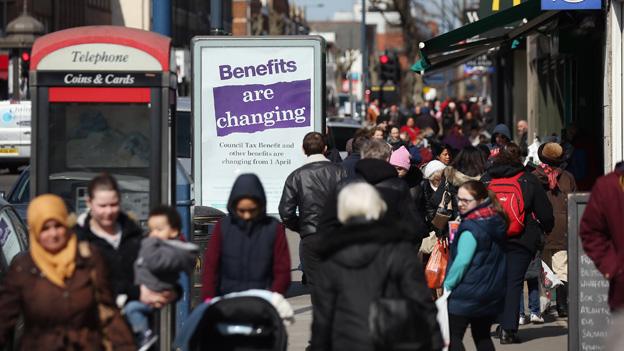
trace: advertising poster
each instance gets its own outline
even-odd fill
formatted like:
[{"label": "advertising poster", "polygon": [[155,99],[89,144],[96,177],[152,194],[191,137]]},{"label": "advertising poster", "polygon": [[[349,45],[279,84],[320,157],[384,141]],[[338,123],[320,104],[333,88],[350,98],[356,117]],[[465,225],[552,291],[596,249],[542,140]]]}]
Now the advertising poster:
[{"label": "advertising poster", "polygon": [[303,164],[302,139],[309,131],[320,130],[322,73],[321,39],[290,39],[278,38],[246,39],[229,38],[213,39],[194,39],[194,76],[196,80],[193,98],[195,126],[195,169],[196,201],[203,206],[209,206],[227,212],[227,202],[232,185],[238,175],[244,173],[254,173],[258,175],[264,186],[268,201],[267,212],[276,214],[286,176]]}]

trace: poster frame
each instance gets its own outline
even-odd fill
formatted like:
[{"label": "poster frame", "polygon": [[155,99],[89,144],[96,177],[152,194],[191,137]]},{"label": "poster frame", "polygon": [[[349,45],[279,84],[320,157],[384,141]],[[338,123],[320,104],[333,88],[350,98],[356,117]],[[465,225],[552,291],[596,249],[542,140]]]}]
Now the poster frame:
[{"label": "poster frame", "polygon": [[[191,41],[192,75],[193,83],[191,89],[191,115],[193,119],[193,129],[192,138],[193,142],[192,169],[194,184],[194,197],[196,206],[206,206],[207,200],[202,198],[203,182],[209,182],[205,168],[202,164],[202,137],[201,94],[203,83],[201,78],[203,70],[201,56],[203,48],[248,48],[252,50],[256,48],[313,48],[313,91],[311,104],[314,108],[314,113],[311,117],[311,125],[314,131],[324,133],[325,127],[325,88],[326,84],[325,67],[326,48],[325,41],[321,36],[311,36],[273,36],[251,37],[203,36],[196,36]],[[302,140],[293,140],[296,145],[300,145]]]}]

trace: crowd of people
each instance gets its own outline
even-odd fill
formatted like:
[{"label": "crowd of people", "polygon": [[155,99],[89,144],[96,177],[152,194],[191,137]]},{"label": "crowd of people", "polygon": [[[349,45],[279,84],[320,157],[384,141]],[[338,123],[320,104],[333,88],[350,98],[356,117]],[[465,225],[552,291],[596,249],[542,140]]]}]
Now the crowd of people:
[{"label": "crowd of people", "polygon": [[[301,142],[307,161],[287,177],[279,206],[279,220],[267,214],[267,199],[261,180],[254,174],[240,174],[234,182],[227,207],[229,213],[216,224],[205,253],[182,239],[180,218],[175,209],[164,205],[150,211],[147,234],[120,207],[121,195],[116,180],[106,173],[93,178],[88,187],[88,211],[76,218],[69,215],[62,198],[48,194],[34,198],[28,209],[30,251],[15,258],[0,288],[0,346],[9,344],[20,315],[25,319],[21,349],[71,350],[148,350],[158,339],[151,327],[154,311],[180,298],[179,273],[192,271],[197,255],[203,255],[202,296],[207,303],[226,295],[260,289],[284,295],[291,284],[291,260],[285,233],[286,227],[301,236],[299,255],[305,283],[310,287],[313,319],[309,350],[442,350],[464,350],[463,337],[469,325],[477,350],[495,350],[491,329],[502,344],[521,343],[520,324],[544,322],[543,314],[567,318],[567,195],[577,190],[574,174],[566,170],[571,157],[562,142],[546,141],[537,149],[537,159],[527,160],[526,122],[518,122],[516,144],[507,125],[496,125],[488,107],[477,103],[448,101],[417,107],[408,113],[392,105],[385,114],[368,113],[370,125],[358,130],[347,144],[348,155],[343,161],[329,146],[326,135],[310,131]],[[609,249],[606,226],[599,218],[598,200],[593,195],[588,208],[596,218],[584,219],[581,229],[587,251],[607,276],[622,282],[617,253]],[[540,305],[540,274],[530,274],[543,260],[563,283],[557,288],[553,311],[544,311]],[[424,271],[434,245],[449,253],[442,283],[432,289]],[[447,297],[449,345],[445,345],[435,300],[441,296]],[[524,311],[524,283],[529,291],[529,318]],[[621,294],[609,295],[613,306],[621,306]],[[611,180],[624,189],[621,170]],[[604,189],[599,196],[617,196]]]},{"label": "crowd of people", "polygon": [[[556,318],[567,318],[567,195],[577,190],[574,177],[566,168],[570,160],[563,141],[551,138],[542,143],[535,158],[528,159],[527,122],[519,121],[516,127],[516,144],[508,126],[495,123],[490,107],[475,101],[458,102],[449,100],[418,106],[412,111],[404,112],[395,105],[381,112],[374,101],[367,117],[368,125],[357,131],[347,143],[348,156],[344,160],[328,159],[330,154],[321,134],[309,133],[302,143],[309,161],[288,178],[280,206],[280,215],[288,229],[299,232],[305,224],[300,250],[303,273],[312,289],[313,325],[309,350],[339,350],[355,345],[361,350],[390,349],[413,343],[437,350],[443,346],[435,317],[434,300],[448,290],[448,321],[450,332],[450,350],[462,350],[465,331],[470,327],[477,350],[495,350],[490,329],[497,324],[494,335],[504,344],[521,343],[519,324],[544,323],[544,313]],[[372,308],[386,295],[404,300],[406,312],[417,314],[426,331],[417,342],[400,328],[389,338],[382,338],[383,330],[371,330]],[[427,286],[423,272],[433,246],[438,244],[449,249],[449,260],[442,288],[432,292]],[[541,261],[545,261],[564,284],[557,287],[551,309],[545,310],[540,304]],[[525,312],[524,300],[525,282],[529,293],[529,317]],[[410,316],[394,311],[398,320],[410,326]],[[535,276],[530,273],[537,264],[539,268]],[[455,230],[448,222],[460,223]]]}]

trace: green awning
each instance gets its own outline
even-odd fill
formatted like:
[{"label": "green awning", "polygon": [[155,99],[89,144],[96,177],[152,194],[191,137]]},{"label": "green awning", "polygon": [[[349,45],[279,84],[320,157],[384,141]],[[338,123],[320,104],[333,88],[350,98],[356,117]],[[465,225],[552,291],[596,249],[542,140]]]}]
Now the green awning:
[{"label": "green awning", "polygon": [[[410,69],[422,74],[425,72],[464,62],[478,56],[486,53],[491,50],[495,50],[504,43],[527,34],[555,17],[559,11],[541,11],[541,0],[529,0],[518,5],[446,33],[440,35],[419,44],[420,52],[420,59]],[[477,40],[466,41],[477,36]]]}]

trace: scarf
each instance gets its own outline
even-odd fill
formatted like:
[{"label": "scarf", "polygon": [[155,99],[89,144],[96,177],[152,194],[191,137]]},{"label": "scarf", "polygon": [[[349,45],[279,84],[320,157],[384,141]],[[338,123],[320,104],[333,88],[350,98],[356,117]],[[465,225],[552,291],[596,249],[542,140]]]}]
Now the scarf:
[{"label": "scarf", "polygon": [[469,220],[473,220],[484,219],[490,218],[498,214],[491,205],[490,206],[489,204],[484,207],[477,208],[471,212],[466,216],[465,215],[465,219]]},{"label": "scarf", "polygon": [[30,254],[36,266],[45,276],[50,282],[60,287],[65,287],[65,280],[73,275],[75,268],[75,261],[77,249],[77,238],[75,234],[70,234],[68,229],[69,239],[66,246],[57,253],[52,253],[46,250],[39,242],[39,237],[45,223],[50,220],[55,220],[67,228],[68,216],[67,210],[63,201],[60,197],[50,194],[46,194],[37,197],[30,203],[27,214],[29,229],[29,236]]},{"label": "scarf", "polygon": [[561,171],[559,168],[555,168],[544,163],[543,162],[540,166],[548,178],[549,188],[550,190],[554,190],[557,187],[558,183],[558,178],[561,173]]}]

